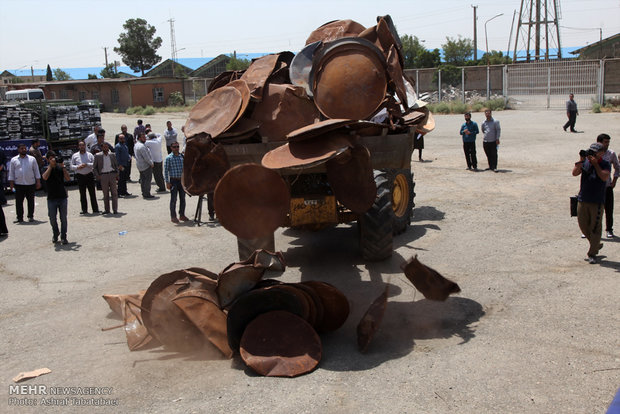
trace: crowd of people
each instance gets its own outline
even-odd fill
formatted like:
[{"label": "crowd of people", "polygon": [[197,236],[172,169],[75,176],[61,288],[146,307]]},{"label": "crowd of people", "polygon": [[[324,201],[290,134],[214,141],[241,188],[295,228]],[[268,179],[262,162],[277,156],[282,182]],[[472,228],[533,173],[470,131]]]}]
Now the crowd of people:
[{"label": "crowd of people", "polygon": [[[170,190],[170,216],[173,223],[190,220],[185,216],[185,192],[181,184],[184,156],[179,141],[179,134],[168,120],[164,136],[168,154],[164,160],[162,148],[162,136],[152,131],[151,126],[138,119],[133,135],[129,133],[126,125],[122,125],[120,133],[116,134],[114,145],[106,140],[106,131],[100,126],[94,126],[93,133],[78,142],[78,151],[72,155],[69,167],[74,173],[80,195],[81,215],[89,215],[88,203],[92,214],[119,215],[118,199],[131,196],[127,189],[127,183],[131,182],[131,171],[134,158],[140,176],[139,181],[143,199],[155,199],[151,192],[151,182],[154,176],[158,194]],[[39,149],[40,141],[36,138],[29,149],[23,142],[18,145],[18,154],[10,160],[7,179],[11,190],[15,195],[16,224],[24,223],[24,212],[28,222],[34,222],[35,204],[35,192],[41,188],[46,192],[49,221],[52,229],[52,243],[68,244],[67,204],[68,194],[64,184],[71,178],[63,161],[53,150],[49,150],[44,158]],[[8,232],[5,216],[1,206],[7,203],[4,192],[0,190],[0,236],[6,236]],[[6,162],[4,152],[0,151],[0,175]],[[100,210],[97,198],[97,189],[101,191],[103,200],[103,210]],[[178,217],[176,211],[177,198],[179,202]],[[26,199],[27,211],[23,210]]]}]

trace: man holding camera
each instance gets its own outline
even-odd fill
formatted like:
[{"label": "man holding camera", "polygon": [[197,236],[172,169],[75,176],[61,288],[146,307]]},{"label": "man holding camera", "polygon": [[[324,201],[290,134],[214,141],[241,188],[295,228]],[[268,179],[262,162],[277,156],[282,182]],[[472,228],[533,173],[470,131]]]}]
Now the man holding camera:
[{"label": "man holding camera", "polygon": [[[71,180],[62,160],[57,159],[55,152],[51,150],[46,153],[48,163],[48,167],[41,177],[46,181],[47,187],[47,196],[48,214],[53,232],[53,237],[52,242],[57,244],[60,235],[62,244],[68,244],[67,237],[67,204],[68,195],[63,182]],[[59,231],[57,220],[57,214],[61,215],[60,216],[61,227]]]},{"label": "man holding camera", "polygon": [[610,175],[611,167],[609,163],[602,158],[605,150],[601,143],[593,143],[590,147],[588,151],[580,151],[580,161],[575,163],[572,173],[573,176],[581,175],[581,179],[580,190],[578,196],[578,207],[577,212],[578,222],[580,229],[589,242],[589,249],[585,260],[592,264],[596,264],[596,255],[603,246],[600,242],[601,238],[602,222],[602,216],[604,207],[606,183]]}]

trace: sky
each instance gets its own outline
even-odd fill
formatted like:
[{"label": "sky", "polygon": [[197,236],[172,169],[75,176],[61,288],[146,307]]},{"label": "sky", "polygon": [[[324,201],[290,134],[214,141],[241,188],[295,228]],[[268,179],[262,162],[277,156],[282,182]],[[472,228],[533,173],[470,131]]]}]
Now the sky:
[{"label": "sky", "polygon": [[[104,47],[107,49],[109,63],[122,58],[113,51],[125,20],[140,17],[155,27],[163,42],[158,54],[164,59],[171,57],[171,29],[169,20],[173,19],[178,58],[211,57],[236,51],[240,58],[245,53],[268,53],[288,50],[295,53],[302,49],[309,34],[324,23],[339,19],[352,19],[367,27],[376,24],[376,16],[390,14],[400,35],[417,36],[428,49],[440,48],[448,36],[454,38],[458,36],[473,39],[473,5],[477,5],[478,27],[478,50],[485,50],[485,21],[487,25],[489,50],[507,51],[514,11],[518,20],[521,0],[407,0],[359,0],[355,1],[323,0],[175,0],[122,0],[0,0],[0,70],[53,67],[81,67],[102,66],[105,61]],[[620,33],[620,0],[557,0],[560,5],[560,35],[562,47],[579,47],[598,41],[600,27],[604,38]],[[510,48],[514,48],[514,31]]]}]

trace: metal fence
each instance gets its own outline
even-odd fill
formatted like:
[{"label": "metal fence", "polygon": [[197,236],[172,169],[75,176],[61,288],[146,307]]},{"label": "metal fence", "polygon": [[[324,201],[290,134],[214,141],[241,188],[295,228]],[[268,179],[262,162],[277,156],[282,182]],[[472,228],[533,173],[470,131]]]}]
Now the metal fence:
[{"label": "metal fence", "polygon": [[569,94],[573,93],[580,109],[590,109],[594,103],[603,104],[606,96],[613,95],[620,95],[620,59],[608,59],[606,60],[563,60],[503,65],[461,67],[461,78],[449,84],[442,80],[442,71],[436,68],[422,69],[410,69],[405,71],[416,83],[416,92],[432,101],[463,100],[461,101],[481,100],[499,96],[508,100],[512,108],[536,108],[563,109]]}]

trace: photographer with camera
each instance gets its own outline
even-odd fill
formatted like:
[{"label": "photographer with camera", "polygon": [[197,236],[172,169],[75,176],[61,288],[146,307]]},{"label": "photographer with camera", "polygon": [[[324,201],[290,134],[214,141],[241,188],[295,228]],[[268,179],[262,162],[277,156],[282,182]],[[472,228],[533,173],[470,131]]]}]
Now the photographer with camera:
[{"label": "photographer with camera", "polygon": [[[48,214],[53,232],[53,237],[52,242],[57,244],[60,235],[62,245],[67,243],[67,216],[68,194],[63,182],[70,180],[70,176],[64,165],[62,158],[56,156],[55,151],[49,150],[46,155],[48,162],[48,167],[41,177],[46,181],[47,187],[47,196]],[[61,227],[59,232],[57,220],[57,213],[60,217]]]},{"label": "photographer with camera", "polygon": [[589,249],[585,260],[592,264],[596,264],[596,256],[603,245],[599,243],[601,239],[602,221],[602,216],[605,199],[606,183],[610,175],[611,169],[610,163],[602,159],[605,149],[601,143],[593,143],[588,150],[581,150],[579,154],[581,160],[575,163],[572,173],[573,176],[581,175],[581,179],[580,190],[578,196],[578,207],[577,212],[578,222],[580,229],[589,242]]}]

